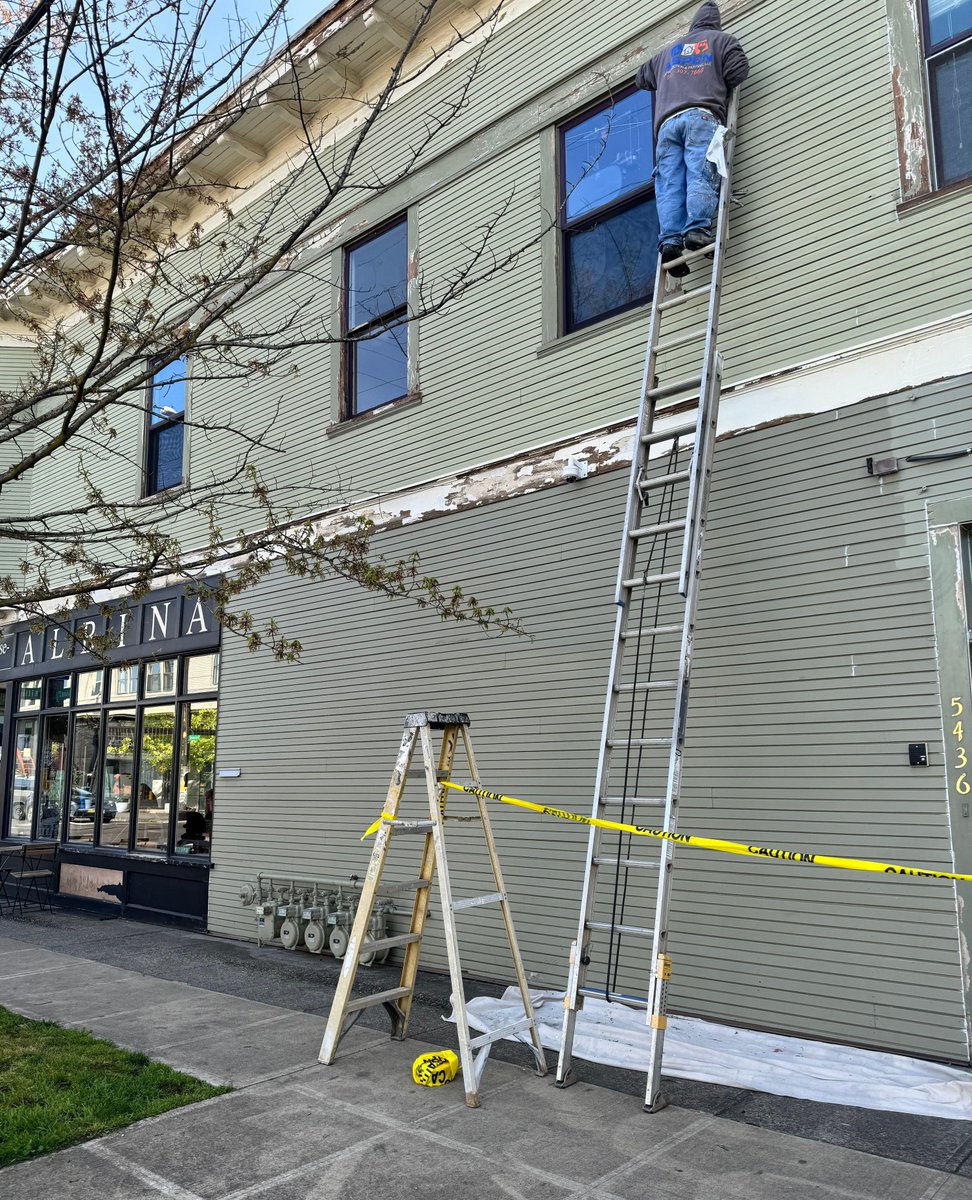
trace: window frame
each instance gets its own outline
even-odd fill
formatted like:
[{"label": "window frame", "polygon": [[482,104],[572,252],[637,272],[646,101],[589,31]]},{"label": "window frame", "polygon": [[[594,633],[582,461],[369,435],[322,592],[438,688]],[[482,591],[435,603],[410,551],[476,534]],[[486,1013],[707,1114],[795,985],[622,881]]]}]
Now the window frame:
[{"label": "window frame", "polygon": [[[184,486],[187,480],[186,463],[187,440],[186,436],[188,411],[190,402],[190,363],[188,355],[184,354],[167,362],[159,358],[148,361],[153,373],[146,383],[146,414],[145,418],[142,493],[143,498],[151,498]],[[154,419],[156,376],[164,368],[179,362],[183,364],[183,410],[174,416]],[[178,426],[182,429],[181,463],[179,480],[164,487],[152,486],[157,480],[158,473],[157,446],[162,433]]]},{"label": "window frame", "polygon": [[[570,272],[569,240],[572,235],[583,232],[597,223],[655,198],[654,175],[650,176],[646,183],[617,199],[572,219],[567,217],[567,161],[565,139],[567,133],[599,111],[644,90],[630,84],[605,94],[568,118],[557,123],[555,130],[555,165],[557,206],[558,272],[558,332],[560,336],[569,335],[644,305],[651,299],[651,289],[643,297],[605,311],[583,321],[571,323],[569,314]],[[644,91],[649,107],[650,121],[653,121],[653,102],[650,92]],[[652,135],[652,158],[654,162],[654,135]]]},{"label": "window frame", "polygon": [[[398,213],[374,226],[368,232],[341,247],[341,310],[340,314],[342,342],[341,365],[341,390],[339,418],[343,423],[364,417],[398,403],[412,395],[411,363],[412,355],[411,334],[413,322],[408,317],[412,294],[412,282],[409,278],[408,265],[412,236],[412,219],[408,210]],[[351,297],[350,274],[352,253],[400,225],[404,228],[406,249],[403,303],[363,324],[351,327],[350,322]],[[356,345],[367,334],[380,329],[395,328],[406,326],[405,389],[401,394],[366,409],[356,410]]]},{"label": "window frame", "polygon": [[[919,50],[921,57],[922,80],[927,118],[930,135],[931,164],[933,180],[932,191],[938,191],[969,184],[972,180],[972,166],[967,173],[946,182],[941,179],[941,164],[943,159],[940,124],[937,118],[937,107],[935,103],[937,92],[931,68],[933,61],[952,51],[972,45],[972,28],[938,42],[933,42],[931,35],[931,18],[929,0],[918,0],[921,33]],[[972,106],[972,95],[969,99]]]}]

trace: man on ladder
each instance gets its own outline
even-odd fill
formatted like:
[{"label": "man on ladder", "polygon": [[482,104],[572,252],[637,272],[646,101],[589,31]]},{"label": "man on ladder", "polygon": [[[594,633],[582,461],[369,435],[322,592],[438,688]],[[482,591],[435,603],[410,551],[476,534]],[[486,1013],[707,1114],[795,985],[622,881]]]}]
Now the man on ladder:
[{"label": "man on ladder", "polygon": [[703,3],[697,11],[686,36],[668,46],[639,68],[636,79],[639,87],[657,93],[653,108],[656,143],[656,205],[660,231],[659,246],[663,264],[673,263],[669,273],[680,278],[689,272],[688,263],[676,262],[685,250],[696,251],[714,241],[712,226],[719,196],[719,172],[706,155],[718,128],[726,122],[728,93],[748,77],[749,63],[738,39],[722,31],[720,10],[715,3]]}]

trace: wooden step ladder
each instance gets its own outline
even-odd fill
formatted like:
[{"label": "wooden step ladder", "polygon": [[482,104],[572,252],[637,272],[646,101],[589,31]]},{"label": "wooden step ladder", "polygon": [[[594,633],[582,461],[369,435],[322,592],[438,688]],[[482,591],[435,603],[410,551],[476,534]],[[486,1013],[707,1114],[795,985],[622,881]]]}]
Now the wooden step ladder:
[{"label": "wooden step ladder", "polygon": [[[470,719],[466,713],[415,712],[406,716],[401,744],[377,829],[375,841],[318,1059],[327,1065],[334,1062],[339,1042],[365,1009],[381,1004],[390,1017],[393,1039],[405,1039],[412,1003],[433,878],[437,879],[448,958],[466,1104],[478,1108],[480,1081],[492,1043],[514,1035],[521,1041],[528,1033],[539,1076],[546,1075],[546,1066],[485,801],[476,797],[477,812],[473,816],[446,814],[447,789],[441,784],[451,779],[457,744],[462,741],[470,778],[478,787],[479,780],[469,732]],[[470,1037],[455,918],[456,911],[471,911],[498,904],[503,918],[523,1008],[523,1017],[476,1037]],[[417,878],[395,890],[415,892],[409,931],[375,940],[366,937],[392,837],[424,834],[424,844]],[[446,819],[481,823],[496,890],[484,895],[456,899],[453,895],[446,853],[444,826]],[[352,998],[352,990],[361,956],[400,947],[405,950],[398,987]],[[399,820],[399,806],[417,744],[421,746],[428,796],[429,820]],[[438,755],[433,744],[433,731],[443,732]]]}]

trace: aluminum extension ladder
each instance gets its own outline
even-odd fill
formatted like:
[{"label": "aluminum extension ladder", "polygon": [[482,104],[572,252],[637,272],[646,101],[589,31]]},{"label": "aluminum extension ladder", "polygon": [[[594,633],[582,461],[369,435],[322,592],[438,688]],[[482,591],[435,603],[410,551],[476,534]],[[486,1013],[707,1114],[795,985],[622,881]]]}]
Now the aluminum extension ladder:
[{"label": "aluminum extension ladder", "polygon": [[[728,176],[722,183],[714,244],[657,268],[616,594],[618,606],[592,816],[676,832],[696,617],[709,486],[721,385],[721,360],[717,350],[717,332],[728,225],[738,95],[733,95],[727,120],[726,157]],[[666,840],[633,847],[631,835],[613,835],[591,826],[578,929],[571,951],[557,1086],[564,1087],[575,1081],[572,1057],[577,1014],[587,997],[597,997],[645,1010],[651,1031],[645,1108],[652,1113],[665,1106],[660,1084],[671,960],[667,947],[674,846]],[[672,291],[667,270],[681,262],[707,271],[712,257],[709,281]],[[685,318],[705,299],[708,319],[660,338],[663,321]],[[705,341],[700,364],[687,376],[672,359]],[[651,975],[645,996],[644,946],[651,939]],[[632,909],[646,916],[654,908],[654,923],[626,917]]]},{"label": "aluminum extension ladder", "polygon": [[[440,785],[451,778],[457,744],[461,738],[471,779],[477,787],[479,779],[470,738],[468,714],[418,712],[407,715],[402,741],[376,833],[375,841],[318,1059],[323,1064],[333,1063],[340,1039],[368,1006],[382,1005],[390,1017],[393,1038],[404,1039],[407,1031],[433,877],[437,878],[451,980],[466,1104],[478,1108],[480,1079],[492,1044],[505,1037],[529,1035],[538,1075],[546,1075],[546,1065],[485,801],[477,796],[475,815],[446,814],[447,789]],[[461,911],[473,912],[492,904],[500,905],[523,1007],[523,1017],[474,1038],[470,1036],[454,914]],[[418,876],[395,891],[415,891],[409,931],[375,940],[366,938],[392,836],[424,834],[424,844]],[[496,890],[485,895],[454,899],[446,855],[444,821],[480,822]],[[399,987],[353,998],[351,994],[361,956],[399,947],[404,948]],[[399,804],[417,743],[422,747],[430,820],[398,820]],[[442,730],[441,746],[437,756],[433,744],[433,730]],[[391,894],[386,886],[381,895]]]}]

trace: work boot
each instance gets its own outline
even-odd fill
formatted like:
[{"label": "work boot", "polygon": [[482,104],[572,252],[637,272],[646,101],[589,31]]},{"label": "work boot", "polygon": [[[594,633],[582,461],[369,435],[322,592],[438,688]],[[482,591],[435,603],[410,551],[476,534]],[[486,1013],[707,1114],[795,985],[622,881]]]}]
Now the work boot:
[{"label": "work boot", "polygon": [[684,236],[684,244],[686,249],[690,251],[697,251],[711,245],[715,240],[715,231],[711,228],[706,228],[702,229],[693,229],[686,232]]},{"label": "work boot", "polygon": [[683,252],[683,247],[675,243],[666,243],[661,246],[661,254],[662,264],[671,276],[675,278],[681,278],[689,274],[690,267],[683,262],[671,267],[666,266],[669,262],[680,257]]}]

